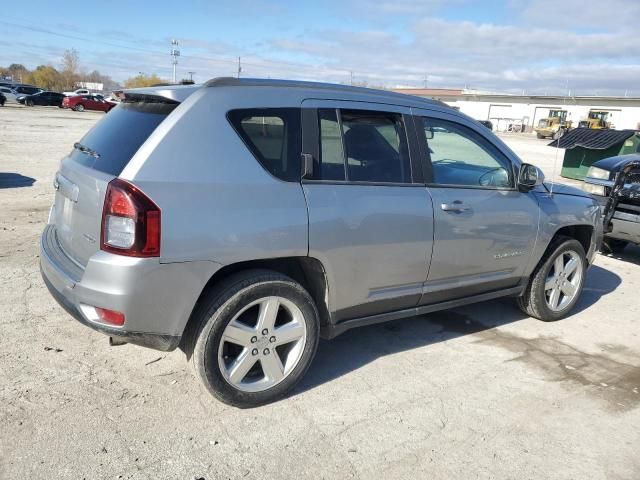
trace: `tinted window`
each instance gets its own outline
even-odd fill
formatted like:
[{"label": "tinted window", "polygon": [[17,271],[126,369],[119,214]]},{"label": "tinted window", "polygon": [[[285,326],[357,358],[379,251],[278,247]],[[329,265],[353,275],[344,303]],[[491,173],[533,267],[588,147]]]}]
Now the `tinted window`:
[{"label": "tinted window", "polygon": [[388,182],[411,183],[411,175],[406,133],[402,119],[402,115],[393,113],[368,111],[342,110],[341,115],[344,143],[347,157],[347,173],[349,181]]},{"label": "tinted window", "polygon": [[320,156],[318,164],[318,171],[314,173],[314,178],[325,180],[345,180],[345,166],[342,139],[340,131],[340,127],[335,109],[319,109],[318,114],[320,137]]},{"label": "tinted window", "polygon": [[276,177],[286,181],[300,181],[301,167],[301,139],[300,110],[296,108],[268,108],[266,109],[246,109],[229,111],[228,117],[233,127],[263,167]]},{"label": "tinted window", "polygon": [[490,187],[508,187],[513,186],[511,164],[508,159],[501,154],[498,149],[474,131],[457,123],[436,119],[424,118],[424,130],[430,153],[434,179],[434,183],[440,184]]},{"label": "tinted window", "polygon": [[122,103],[114,109],[80,140],[80,144],[96,152],[100,158],[95,158],[76,149],[72,153],[71,158],[84,165],[97,170],[114,175],[119,175],[132,157],[155,129],[178,104],[152,103]]}]

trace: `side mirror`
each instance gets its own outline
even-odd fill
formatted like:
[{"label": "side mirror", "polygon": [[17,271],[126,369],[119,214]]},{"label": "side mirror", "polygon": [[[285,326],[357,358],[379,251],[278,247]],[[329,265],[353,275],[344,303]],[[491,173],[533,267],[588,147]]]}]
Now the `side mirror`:
[{"label": "side mirror", "polygon": [[430,140],[434,138],[434,133],[431,127],[425,129],[425,133],[427,141],[428,140]]},{"label": "side mirror", "polygon": [[518,188],[523,191],[527,191],[532,189],[539,185],[542,185],[544,181],[544,175],[542,171],[537,167],[531,164],[523,163],[520,167],[518,174]]}]

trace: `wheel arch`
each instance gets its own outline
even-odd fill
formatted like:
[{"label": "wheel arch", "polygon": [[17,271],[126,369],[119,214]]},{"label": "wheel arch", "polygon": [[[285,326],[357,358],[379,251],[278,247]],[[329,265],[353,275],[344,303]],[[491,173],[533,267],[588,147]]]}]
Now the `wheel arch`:
[{"label": "wheel arch", "polygon": [[583,246],[588,262],[589,252],[592,246],[592,240],[594,232],[594,228],[592,225],[582,224],[578,224],[576,225],[570,225],[561,227],[555,232],[547,246],[545,252],[554,242],[560,236],[571,238],[577,240]]},{"label": "wheel arch", "polygon": [[312,257],[278,257],[280,258],[261,259],[239,262],[223,266],[212,275],[203,288],[193,308],[182,335],[183,341],[188,338],[190,333],[194,327],[194,313],[210,292],[226,278],[239,272],[258,269],[263,270],[271,270],[290,277],[304,287],[314,300],[318,311],[321,330],[327,325],[331,323],[331,316],[328,304],[328,284],[325,269],[321,262],[317,259]]}]

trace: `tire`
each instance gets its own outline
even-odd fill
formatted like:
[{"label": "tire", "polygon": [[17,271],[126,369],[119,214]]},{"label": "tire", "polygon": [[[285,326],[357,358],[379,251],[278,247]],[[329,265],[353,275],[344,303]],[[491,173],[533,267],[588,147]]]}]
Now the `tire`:
[{"label": "tire", "polygon": [[542,133],[538,133],[536,134],[538,139],[543,139],[545,138],[544,135],[540,134]]},{"label": "tire", "polygon": [[601,245],[600,251],[604,254],[617,254],[622,252],[628,244],[629,242],[623,240],[611,238],[607,238],[605,237]]},{"label": "tire", "polygon": [[[528,284],[522,296],[518,298],[518,305],[522,311],[530,316],[545,321],[555,321],[561,319],[569,313],[579,298],[585,282],[587,263],[584,248],[577,240],[566,237],[557,237],[550,245],[532,274]],[[563,271],[566,276],[558,276],[556,260],[561,256],[569,266],[567,259],[577,261],[576,267],[570,275]],[[552,308],[551,304],[555,303],[554,290],[558,292],[556,308]],[[574,294],[570,297],[564,292],[570,290],[573,285]],[[554,285],[555,281],[555,286],[550,290],[549,286]]]},{"label": "tire", "polygon": [[84,105],[80,104],[78,104],[72,109],[77,112],[83,112],[84,110]]},{"label": "tire", "polygon": [[35,106],[34,105],[34,104],[33,100],[29,100],[31,99],[25,101],[26,106],[31,107]]},{"label": "tire", "polygon": [[[304,375],[308,369],[316,353],[319,336],[319,323],[317,310],[313,299],[302,286],[286,276],[269,270],[252,270],[232,275],[210,291],[194,312],[192,319],[193,330],[188,336],[185,351],[198,375],[211,394],[224,403],[241,408],[254,407],[272,402],[285,396]],[[301,335],[287,344],[277,333]],[[262,317],[268,319],[262,324],[258,318],[259,312],[266,312]],[[237,343],[227,340],[230,336],[243,339]],[[266,374],[269,369],[274,375]],[[267,330],[260,330],[266,325]]]}]

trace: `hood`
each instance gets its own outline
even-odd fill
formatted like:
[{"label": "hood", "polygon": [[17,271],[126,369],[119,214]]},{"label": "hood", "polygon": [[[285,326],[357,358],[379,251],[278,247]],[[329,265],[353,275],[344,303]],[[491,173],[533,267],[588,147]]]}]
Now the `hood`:
[{"label": "hood", "polygon": [[593,163],[592,166],[603,169],[609,171],[616,172],[622,169],[628,162],[633,161],[640,161],[640,154],[629,154],[627,155],[623,155],[606,158]]},{"label": "hood", "polygon": [[545,188],[549,191],[553,191],[554,194],[576,196],[588,198],[592,198],[590,194],[586,192],[579,188],[569,185],[557,183],[553,183],[553,184],[545,182],[544,184]]}]

